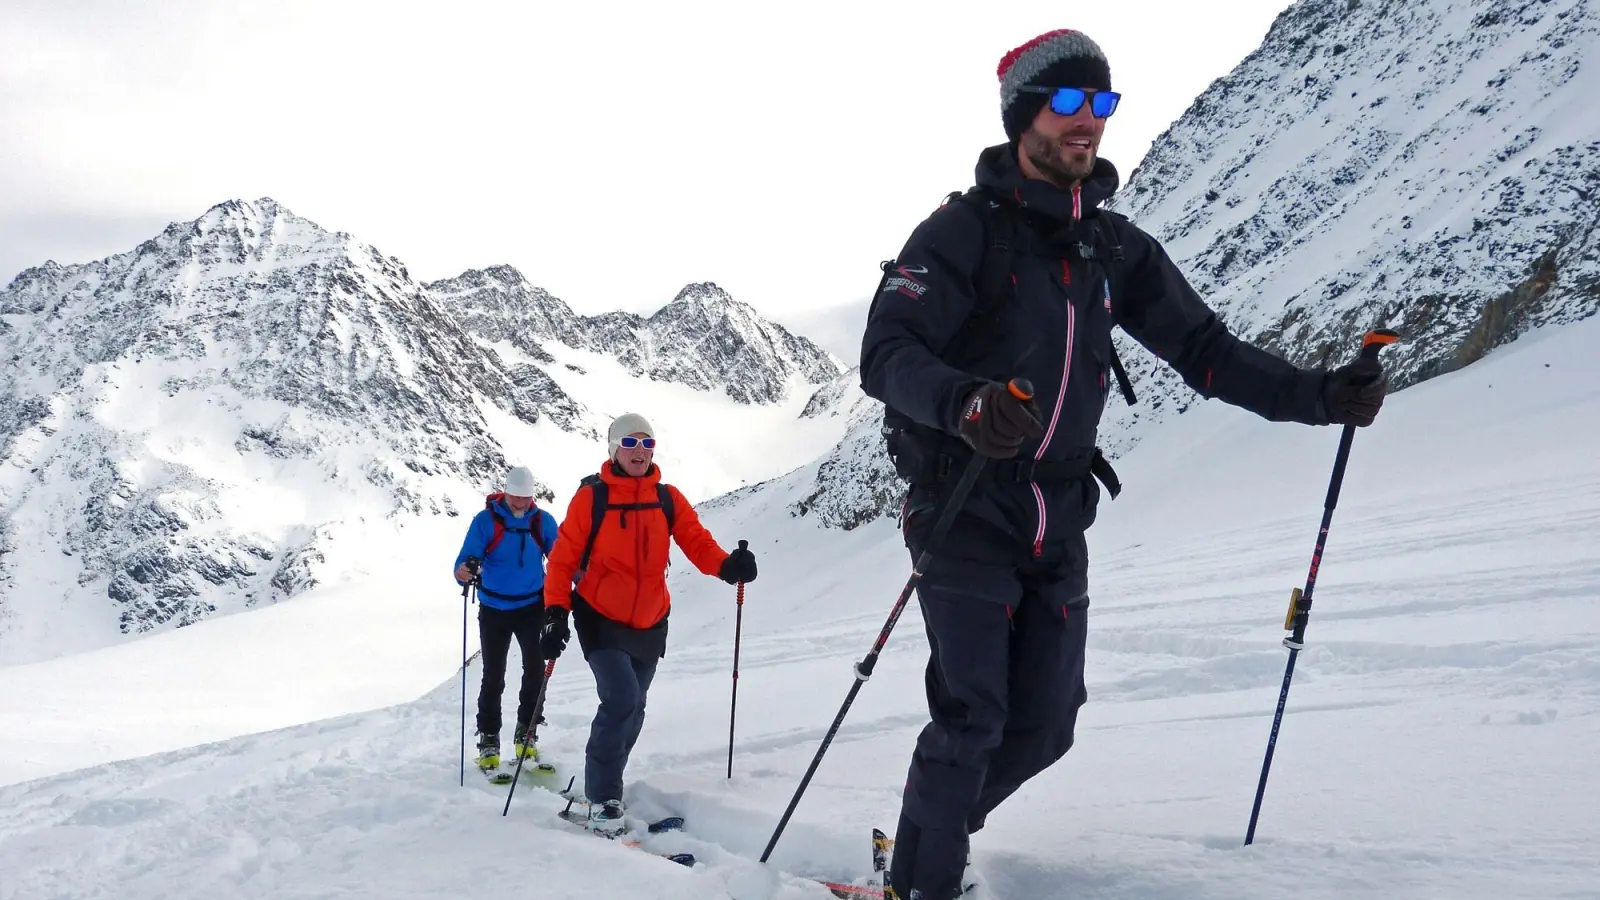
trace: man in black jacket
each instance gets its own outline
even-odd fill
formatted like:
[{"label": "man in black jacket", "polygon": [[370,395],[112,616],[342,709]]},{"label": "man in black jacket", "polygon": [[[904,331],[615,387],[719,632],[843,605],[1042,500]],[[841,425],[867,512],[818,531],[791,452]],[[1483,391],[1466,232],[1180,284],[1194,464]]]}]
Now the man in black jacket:
[{"label": "man in black jacket", "polygon": [[[1117,325],[1178,372],[1192,389],[1278,422],[1370,425],[1381,405],[1387,384],[1377,360],[1360,360],[1329,372],[1302,369],[1237,339],[1202,301],[1156,240],[1123,218],[1097,209],[1118,188],[1118,173],[1096,150],[1116,100],[1105,55],[1087,35],[1065,30],[1044,34],[1006,54],[998,69],[1006,144],[981,151],[976,170],[978,190],[940,208],[917,228],[881,282],[864,334],[860,366],[863,390],[886,404],[890,453],[911,486],[900,518],[913,559],[926,543],[944,495],[974,451],[991,459],[918,587],[931,651],[926,680],[930,718],[912,754],[889,881],[901,900],[940,900],[961,895],[970,836],[1000,802],[1070,749],[1078,710],[1086,700],[1083,675],[1088,599],[1085,531],[1094,520],[1102,480],[1116,494],[1116,478],[1095,448],[1098,425],[1116,375],[1110,330]],[[1004,277],[991,281],[997,220],[1011,216]],[[1015,376],[1032,381],[1035,399],[1021,400],[1004,387]],[[986,282],[1003,286],[999,303],[984,296]]]}]

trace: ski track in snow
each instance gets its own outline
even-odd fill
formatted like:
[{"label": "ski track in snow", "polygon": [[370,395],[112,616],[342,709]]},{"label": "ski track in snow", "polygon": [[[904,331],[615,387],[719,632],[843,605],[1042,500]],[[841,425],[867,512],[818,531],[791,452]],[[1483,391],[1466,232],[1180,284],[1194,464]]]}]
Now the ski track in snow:
[{"label": "ski track in snow", "polygon": [[[974,855],[996,897],[1017,898],[1600,897],[1598,777],[1586,762],[1600,738],[1600,556],[1591,540],[1600,512],[1600,464],[1589,451],[1600,416],[1600,319],[1533,335],[1462,371],[1392,397],[1378,427],[1360,431],[1317,585],[1307,649],[1300,657],[1254,847],[1241,845],[1285,661],[1281,625],[1288,589],[1304,580],[1337,432],[1256,422],[1214,405],[1180,419],[1121,465],[1130,493],[1105,508],[1093,534],[1089,691],[1074,750],[1003,805],[974,839]],[[923,722],[921,619],[909,606],[766,866],[756,863],[905,578],[909,563],[890,522],[845,533],[815,530],[757,492],[707,514],[713,530],[746,529],[766,550],[744,612],[735,774],[726,778],[732,627],[731,590],[713,579],[676,571],[673,635],[628,777],[634,816],[686,815],[687,831],[648,838],[650,850],[697,854],[694,870],[578,833],[553,817],[564,800],[526,784],[502,818],[503,793],[468,768],[468,790],[458,788],[460,682],[452,678],[415,702],[53,775],[0,789],[0,898],[450,897],[519,890],[545,897],[828,898],[826,890],[795,873],[849,882],[868,873],[870,828],[893,829],[910,749]],[[571,650],[551,681],[543,751],[569,774],[578,772],[594,702],[592,677]],[[115,648],[137,670],[141,646],[195,654],[239,616]],[[259,654],[288,653],[299,636],[288,604],[262,612]],[[305,657],[309,677],[339,678],[361,659]],[[1518,459],[1518,466],[1482,465],[1492,446]],[[458,626],[439,614],[440,644],[456,641]],[[29,681],[34,702],[48,702],[46,686]],[[28,734],[25,709],[6,733]],[[148,707],[170,701],[152,685]]]}]

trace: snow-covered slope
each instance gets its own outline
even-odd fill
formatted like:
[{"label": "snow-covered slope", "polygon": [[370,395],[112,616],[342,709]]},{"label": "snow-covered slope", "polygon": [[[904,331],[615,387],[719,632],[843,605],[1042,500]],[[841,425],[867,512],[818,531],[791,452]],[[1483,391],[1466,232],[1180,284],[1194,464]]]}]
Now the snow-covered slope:
[{"label": "snow-covered slope", "polygon": [[[1128,489],[1094,528],[1088,696],[1072,753],[1008,800],[974,841],[974,859],[999,898],[1143,900],[1278,898],[1594,897],[1600,775],[1577,761],[1600,737],[1600,460],[1589,448],[1600,435],[1600,318],[1528,335],[1474,365],[1396,395],[1375,427],[1360,430],[1322,564],[1307,650],[1300,656],[1255,846],[1240,848],[1286,657],[1279,642],[1286,594],[1305,578],[1338,430],[1265,423],[1218,405],[1181,417],[1124,458]],[[629,775],[628,800],[638,815],[686,814],[688,833],[653,839],[653,849],[696,852],[704,864],[692,870],[563,829],[552,816],[563,802],[533,786],[519,788],[509,813],[480,780],[458,788],[458,649],[448,602],[327,629],[307,655],[303,629],[339,607],[323,590],[252,616],[227,618],[67,660],[0,669],[0,729],[23,740],[0,743],[0,774],[52,776],[0,790],[0,897],[255,897],[458,896],[519,884],[551,900],[605,896],[826,900],[828,893],[790,873],[847,880],[867,874],[869,827],[892,827],[908,756],[924,717],[925,644],[915,603],[907,610],[766,867],[755,863],[910,570],[892,522],[823,530],[789,514],[790,497],[759,491],[707,511],[715,534],[750,536],[762,567],[744,602],[734,779],[725,778],[734,592],[716,580],[677,570],[673,634]],[[372,643],[408,648],[412,664],[358,667],[370,698],[379,680],[439,685],[417,702],[253,736],[238,710],[253,702],[277,717],[284,698],[338,685]],[[552,679],[544,753],[575,774],[595,702],[589,671],[569,653]],[[243,659],[259,671],[196,697],[189,682]],[[179,727],[210,714],[209,738]],[[167,753],[105,765],[105,759],[160,751]]]},{"label": "snow-covered slope", "polygon": [[[1282,13],[1259,48],[1202,95],[1159,140],[1110,205],[1153,234],[1237,334],[1303,365],[1335,365],[1350,358],[1362,332],[1387,325],[1406,335],[1388,356],[1396,389],[1459,368],[1533,326],[1576,321],[1600,310],[1600,126],[1593,98],[1600,94],[1600,9],[1586,0],[1303,0]],[[1128,408],[1113,394],[1101,429],[1101,446],[1115,459],[1162,423],[1195,406],[1199,398],[1164,364],[1119,331],[1116,339],[1141,401]],[[853,510],[830,525],[861,521],[874,497],[891,497],[877,512],[891,515],[900,496],[867,430],[854,430],[830,455],[848,468],[881,474],[873,484],[818,485],[817,505]]]},{"label": "snow-covered slope", "polygon": [[834,359],[710,286],[694,285],[637,328],[614,316],[586,321],[504,268],[462,277],[440,296],[412,280],[401,262],[346,234],[329,232],[269,199],[221,204],[193,222],[177,223],[130,252],[79,266],[43,265],[20,274],[0,297],[0,457],[0,654],[9,664],[282,600],[320,583],[348,582],[370,548],[365,536],[380,520],[473,513],[511,463],[532,465],[542,500],[560,506],[603,456],[603,430],[612,417],[628,409],[648,414],[661,432],[672,477],[694,500],[785,471],[814,457],[839,437],[825,421],[778,437],[773,426],[792,422],[813,390],[840,371]]}]

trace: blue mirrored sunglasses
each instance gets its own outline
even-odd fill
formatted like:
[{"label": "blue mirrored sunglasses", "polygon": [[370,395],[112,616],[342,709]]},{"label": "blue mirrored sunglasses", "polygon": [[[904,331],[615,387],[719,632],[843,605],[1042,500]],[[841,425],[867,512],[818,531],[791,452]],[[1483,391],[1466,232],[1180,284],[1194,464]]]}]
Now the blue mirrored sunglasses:
[{"label": "blue mirrored sunglasses", "polygon": [[647,450],[654,450],[656,446],[656,441],[653,437],[639,438],[630,435],[619,438],[619,446],[624,449],[633,449],[640,446]]},{"label": "blue mirrored sunglasses", "polygon": [[1064,116],[1075,115],[1083,106],[1087,99],[1090,104],[1092,114],[1098,118],[1108,118],[1115,112],[1120,100],[1120,94],[1112,91],[1087,91],[1083,89],[1063,87],[1059,88],[1024,86],[1018,89],[1021,92],[1043,94],[1050,96],[1050,107],[1054,113]]}]

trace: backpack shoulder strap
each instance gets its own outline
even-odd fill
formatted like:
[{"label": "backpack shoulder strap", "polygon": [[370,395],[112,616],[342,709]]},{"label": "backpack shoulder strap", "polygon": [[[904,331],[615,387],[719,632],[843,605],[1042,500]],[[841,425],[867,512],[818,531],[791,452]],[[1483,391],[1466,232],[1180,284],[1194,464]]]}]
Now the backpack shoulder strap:
[{"label": "backpack shoulder strap", "polygon": [[[1097,242],[1103,245],[1105,253],[1102,263],[1109,285],[1124,259],[1123,249],[1117,237],[1111,216],[1118,215],[1101,209],[1095,217]],[[1132,406],[1137,400],[1128,375],[1117,353],[1114,341],[1110,346],[1110,362],[1121,393],[1127,405]],[[1120,289],[1112,293],[1120,294]]]},{"label": "backpack shoulder strap", "polygon": [[494,508],[494,503],[504,495],[502,494],[491,494],[486,497],[485,508],[490,514],[493,524],[493,530],[492,535],[483,552],[486,558],[496,548],[503,538],[506,530],[505,521]]},{"label": "backpack shoulder strap", "polygon": [[591,526],[577,568],[578,578],[587,571],[599,531],[604,521],[605,512],[608,506],[608,486],[597,473],[585,477],[579,484],[590,488],[592,501]]},{"label": "backpack shoulder strap", "polygon": [[671,489],[664,483],[658,482],[656,488],[659,502],[667,519],[669,527],[669,533],[675,526],[675,503]]},{"label": "backpack shoulder strap", "polygon": [[960,346],[977,330],[993,319],[1013,292],[1012,265],[1016,247],[1017,223],[1014,209],[982,188],[974,187],[963,193],[951,193],[948,201],[963,203],[976,212],[983,224],[984,249],[979,268],[973,282],[977,298],[976,304],[949,343],[950,347]]}]

